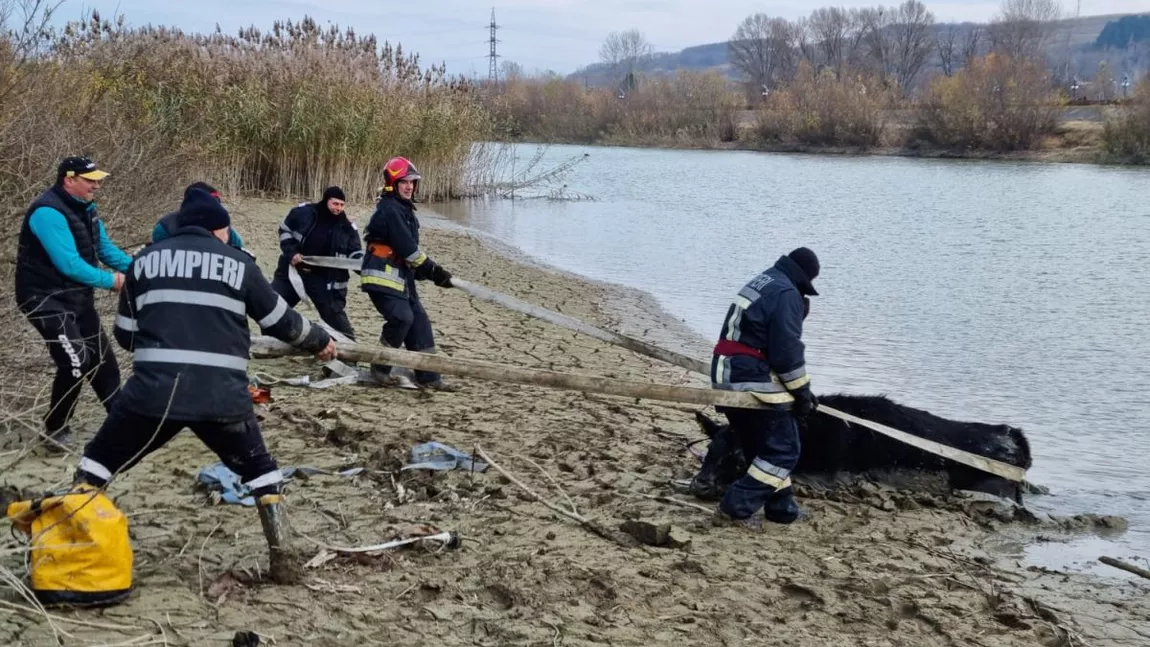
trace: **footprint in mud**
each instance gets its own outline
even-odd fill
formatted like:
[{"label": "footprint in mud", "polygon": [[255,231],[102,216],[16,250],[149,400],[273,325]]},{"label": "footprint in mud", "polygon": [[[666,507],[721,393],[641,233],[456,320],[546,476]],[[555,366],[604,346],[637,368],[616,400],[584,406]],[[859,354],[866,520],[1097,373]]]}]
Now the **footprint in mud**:
[{"label": "footprint in mud", "polygon": [[510,588],[503,584],[497,583],[486,587],[480,597],[487,605],[492,606],[500,610],[505,611],[509,610],[516,606],[517,602],[517,596]]},{"label": "footprint in mud", "polygon": [[817,606],[824,606],[826,601],[823,595],[814,589],[803,585],[792,582],[788,582],[782,585],[781,589],[786,597],[797,603],[804,608],[809,608]]},{"label": "footprint in mud", "polygon": [[918,604],[912,601],[901,600],[892,603],[892,605],[899,618],[906,620],[916,618],[919,614],[919,608]]}]

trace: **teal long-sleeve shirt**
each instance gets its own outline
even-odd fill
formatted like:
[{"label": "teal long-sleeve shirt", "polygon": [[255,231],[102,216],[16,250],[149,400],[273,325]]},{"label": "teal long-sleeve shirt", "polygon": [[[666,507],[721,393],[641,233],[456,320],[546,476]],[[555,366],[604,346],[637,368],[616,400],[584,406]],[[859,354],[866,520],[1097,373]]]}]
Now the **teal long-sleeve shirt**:
[{"label": "teal long-sleeve shirt", "polygon": [[[163,222],[159,221],[153,228],[152,237],[152,242],[158,242],[169,237],[170,233],[165,227]],[[244,243],[242,238],[235,229],[229,227],[229,238],[226,244],[239,249],[243,249]]]},{"label": "teal long-sleeve shirt", "polygon": [[[29,225],[33,233],[44,247],[55,267],[68,278],[83,285],[95,288],[110,289],[114,286],[114,273],[99,268],[90,264],[80,256],[76,243],[64,215],[55,209],[43,206],[36,209],[30,217]],[[131,258],[111,241],[101,220],[98,224],[97,256],[101,262],[119,272],[126,272],[131,262]]]}]

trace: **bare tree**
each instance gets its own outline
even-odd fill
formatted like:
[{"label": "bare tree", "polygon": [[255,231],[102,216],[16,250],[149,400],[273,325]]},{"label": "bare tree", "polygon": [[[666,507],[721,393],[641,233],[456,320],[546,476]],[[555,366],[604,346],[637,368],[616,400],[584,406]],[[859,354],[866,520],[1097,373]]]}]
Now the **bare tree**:
[{"label": "bare tree", "polygon": [[893,14],[882,7],[860,9],[857,14],[858,23],[862,33],[861,38],[862,49],[865,54],[864,58],[879,76],[883,78],[893,74],[894,63],[893,58],[893,45],[888,28],[892,26]]},{"label": "bare tree", "polygon": [[855,56],[863,33],[858,12],[838,7],[823,7],[812,12],[809,23],[813,37],[822,51],[826,64],[834,70],[836,76],[840,76]]},{"label": "bare tree", "polygon": [[962,65],[965,67],[970,65],[971,63],[979,54],[983,33],[982,27],[977,26],[972,26],[963,39],[962,58]]},{"label": "bare tree", "polygon": [[1044,49],[1055,28],[1055,23],[1062,17],[1062,8],[1058,0],[1002,0],[999,12],[991,22],[990,33],[992,50],[1014,57],[1025,58],[1042,58]]},{"label": "bare tree", "polygon": [[506,60],[501,63],[499,73],[500,78],[506,81],[512,81],[520,79],[526,76],[522,65],[514,61]]},{"label": "bare tree", "polygon": [[789,22],[780,18],[771,18],[762,12],[746,17],[728,43],[731,61],[756,89],[760,87],[772,87],[792,76],[795,66],[797,32]]},{"label": "bare tree", "polygon": [[45,51],[50,45],[52,34],[51,22],[54,14],[64,0],[0,0],[0,107],[4,106],[2,101],[19,84],[29,80],[28,68],[24,65],[28,60]]},{"label": "bare tree", "polygon": [[862,31],[862,43],[865,59],[881,77],[898,86],[905,93],[911,88],[933,50],[935,43],[933,14],[919,0],[907,0],[898,6],[887,8],[881,7],[862,9],[857,13]]},{"label": "bare tree", "polygon": [[936,35],[936,45],[943,74],[948,77],[953,76],[961,63],[960,57],[958,39],[959,27],[954,24],[948,24],[945,29],[939,31]]},{"label": "bare tree", "polygon": [[631,29],[620,32],[611,32],[606,39],[600,49],[600,59],[616,71],[626,67],[628,73],[633,72],[635,63],[651,55],[653,51],[653,47],[639,30]]},{"label": "bare tree", "polygon": [[817,66],[818,52],[818,48],[813,38],[813,31],[809,19],[801,17],[791,24],[796,52],[799,58],[809,63],[813,69]]},{"label": "bare tree", "polygon": [[934,33],[935,17],[920,0],[907,0],[897,7],[890,31],[893,42],[894,74],[899,86],[905,94],[913,86],[926,62],[932,53],[935,45]]},{"label": "bare tree", "polygon": [[950,24],[936,34],[936,45],[942,70],[946,76],[952,76],[962,68],[968,66],[973,59],[977,56],[982,36],[982,29],[977,25],[969,23],[964,23],[960,25]]}]

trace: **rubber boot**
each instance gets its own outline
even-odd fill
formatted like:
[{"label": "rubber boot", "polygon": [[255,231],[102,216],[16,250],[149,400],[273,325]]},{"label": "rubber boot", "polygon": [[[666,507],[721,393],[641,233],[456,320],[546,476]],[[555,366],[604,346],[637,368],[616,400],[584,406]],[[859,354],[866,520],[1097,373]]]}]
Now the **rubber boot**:
[{"label": "rubber boot", "polygon": [[405,370],[401,368],[392,366],[372,365],[371,370],[371,377],[378,383],[383,386],[397,388],[414,390],[419,388],[413,380],[407,375]]},{"label": "rubber boot", "polygon": [[263,531],[269,547],[271,580],[279,584],[289,584],[298,583],[302,576],[302,571],[294,553],[290,548],[286,523],[283,511],[282,495],[276,494],[260,496],[256,504]]},{"label": "rubber boot", "polygon": [[44,440],[44,446],[49,453],[61,454],[67,453],[74,447],[75,443],[71,429],[66,426],[51,432],[46,432]]}]

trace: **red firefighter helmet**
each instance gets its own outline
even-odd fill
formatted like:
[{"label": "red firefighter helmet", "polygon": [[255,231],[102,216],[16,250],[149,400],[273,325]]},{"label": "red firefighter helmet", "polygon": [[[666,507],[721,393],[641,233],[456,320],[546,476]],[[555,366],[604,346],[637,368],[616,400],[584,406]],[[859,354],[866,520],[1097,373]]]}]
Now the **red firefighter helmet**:
[{"label": "red firefighter helmet", "polygon": [[406,157],[394,157],[387,162],[384,171],[384,178],[385,182],[384,187],[385,192],[393,191],[396,183],[401,180],[411,180],[416,183],[423,178],[415,167]]}]

